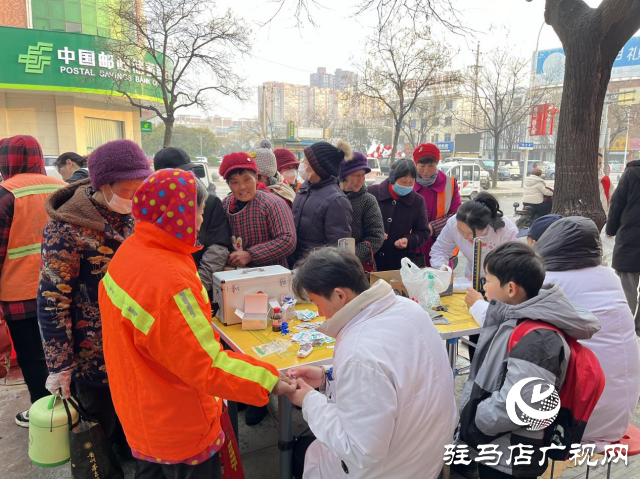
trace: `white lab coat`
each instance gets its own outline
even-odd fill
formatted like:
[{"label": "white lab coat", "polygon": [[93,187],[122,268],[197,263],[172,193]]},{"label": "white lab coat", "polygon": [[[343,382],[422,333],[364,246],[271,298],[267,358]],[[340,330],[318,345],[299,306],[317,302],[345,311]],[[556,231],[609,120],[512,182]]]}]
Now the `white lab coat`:
[{"label": "white lab coat", "polygon": [[[444,345],[427,314],[414,302],[396,296],[391,292],[356,314],[338,333],[334,354],[333,379],[329,386],[328,396],[316,391],[309,393],[303,401],[303,415],[317,439],[308,449],[305,458],[304,479],[436,478],[443,466],[444,445],[452,443],[457,414],[452,373]],[[348,467],[349,475],[342,470],[341,461]]]},{"label": "white lab coat", "polygon": [[[457,220],[455,215],[448,220],[433,246],[430,253],[430,263],[432,268],[438,268],[443,265],[448,265],[451,257],[457,246],[467,260],[465,275],[468,279],[471,277],[473,269],[473,243],[465,239],[457,230]],[[504,243],[517,240],[518,229],[511,219],[504,217],[505,226],[496,231],[490,225],[487,234],[483,238],[483,243],[482,262],[487,254],[496,247]],[[484,276],[484,269],[481,274]]]},{"label": "white lab coat", "polygon": [[[560,272],[547,271],[545,283],[555,284],[560,286],[571,302],[591,312],[600,320],[601,328],[591,339],[578,342],[591,349],[598,359],[605,375],[605,388],[588,422],[582,441],[586,444],[596,444],[601,449],[604,445],[618,441],[624,434],[635,411],[640,395],[640,352],[636,339],[635,324],[619,280],[613,269],[603,266]],[[479,325],[483,325],[488,305],[487,301],[478,301],[469,310]]]}]

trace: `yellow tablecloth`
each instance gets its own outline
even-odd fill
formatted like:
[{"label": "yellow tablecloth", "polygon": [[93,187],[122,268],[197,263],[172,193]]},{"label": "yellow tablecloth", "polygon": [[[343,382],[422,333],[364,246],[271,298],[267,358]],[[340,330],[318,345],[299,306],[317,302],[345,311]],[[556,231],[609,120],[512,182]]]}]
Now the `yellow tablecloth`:
[{"label": "yellow tablecloth", "polygon": [[[294,343],[286,352],[276,353],[261,358],[253,351],[252,347],[270,342],[277,338],[288,339],[277,332],[273,332],[270,325],[266,330],[250,331],[243,331],[240,324],[228,326],[223,325],[217,318],[213,318],[213,325],[227,343],[234,349],[271,364],[280,370],[284,370],[297,366],[308,364],[322,364],[330,361],[333,356],[333,348],[329,348],[336,343],[315,347],[313,352],[305,358],[301,359],[296,356],[300,346]],[[452,323],[448,325],[435,325],[440,334],[445,339],[475,334],[479,331],[479,326],[475,323],[464,302],[464,295],[460,294],[442,298],[442,304],[450,310],[442,314]],[[298,310],[307,309],[317,311],[316,305],[299,302],[296,306]],[[292,334],[301,330],[293,328],[303,322],[296,320],[289,322],[289,329]],[[313,321],[323,321],[324,317],[318,317]]]}]

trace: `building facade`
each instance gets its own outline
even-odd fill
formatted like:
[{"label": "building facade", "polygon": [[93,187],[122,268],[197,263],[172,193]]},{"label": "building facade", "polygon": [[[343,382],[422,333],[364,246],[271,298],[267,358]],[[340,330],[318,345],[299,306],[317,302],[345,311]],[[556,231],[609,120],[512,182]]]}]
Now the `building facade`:
[{"label": "building facade", "polygon": [[[85,155],[102,144],[115,139],[128,139],[141,143],[140,109],[132,107],[119,91],[125,91],[135,98],[156,102],[162,97],[156,81],[141,69],[130,68],[108,50],[109,27],[102,1],[42,0],[3,0],[3,8],[0,12],[0,42],[11,47],[0,49],[0,138],[21,134],[32,135],[40,141],[44,154],[56,156],[69,150]],[[151,58],[139,59],[148,63]]]}]

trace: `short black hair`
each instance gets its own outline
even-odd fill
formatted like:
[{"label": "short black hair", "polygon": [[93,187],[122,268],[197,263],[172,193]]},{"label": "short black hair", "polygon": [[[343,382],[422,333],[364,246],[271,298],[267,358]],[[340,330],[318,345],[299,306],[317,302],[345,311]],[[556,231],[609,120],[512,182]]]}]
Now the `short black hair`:
[{"label": "short black hair", "polygon": [[231,179],[234,175],[243,175],[244,173],[248,173],[255,178],[257,178],[257,175],[255,171],[247,169],[242,168],[236,169],[235,169],[230,172],[226,179],[228,185]]},{"label": "short black hair", "polygon": [[598,156],[601,157],[603,157],[603,154],[600,152],[598,152]]},{"label": "short black hair", "polygon": [[419,159],[417,163],[420,164],[425,164],[438,163],[438,161],[435,157],[431,156],[424,156]]},{"label": "short black hair", "polygon": [[402,159],[394,163],[390,171],[389,176],[389,182],[394,185],[397,180],[406,176],[410,176],[414,179],[417,179],[417,169],[415,163],[411,160],[406,159]]},{"label": "short black hair", "polygon": [[352,253],[336,247],[324,247],[313,251],[295,265],[293,277],[293,291],[299,298],[308,299],[309,293],[330,299],[335,288],[346,288],[352,290],[355,294],[360,294],[369,289],[370,286],[360,260]]},{"label": "short black hair", "polygon": [[545,263],[541,256],[536,253],[534,249],[523,243],[519,242],[508,242],[499,246],[489,253],[485,258],[484,265],[486,272],[494,276],[500,281],[500,285],[503,286],[512,281],[516,284],[524,289],[528,299],[535,297],[539,292],[544,282],[546,271]]}]

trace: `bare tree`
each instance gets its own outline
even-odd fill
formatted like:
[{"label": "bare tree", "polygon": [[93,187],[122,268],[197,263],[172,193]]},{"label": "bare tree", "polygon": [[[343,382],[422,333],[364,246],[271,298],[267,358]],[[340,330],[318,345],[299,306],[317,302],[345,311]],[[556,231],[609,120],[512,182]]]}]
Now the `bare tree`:
[{"label": "bare tree", "polygon": [[545,21],[552,26],[562,43],[565,54],[565,71],[556,150],[557,177],[554,198],[554,211],[563,215],[580,215],[590,217],[601,228],[605,222],[606,216],[599,199],[597,164],[594,160],[598,147],[601,115],[613,64],[619,52],[625,44],[640,27],[640,0],[603,0],[597,8],[591,8],[582,0],[546,0]]},{"label": "bare tree", "polygon": [[162,105],[130,95],[122,86],[124,79],[116,80],[116,90],[127,98],[133,106],[156,113],[165,125],[164,147],[170,146],[177,110],[192,107],[207,108],[210,93],[216,92],[223,95],[245,100],[247,93],[242,84],[242,80],[232,69],[236,55],[248,52],[250,47],[246,25],[240,22],[230,11],[220,14],[215,13],[215,2],[208,0],[145,0],[143,8],[140,2],[105,2],[113,34],[120,41],[109,43],[109,48],[121,62],[136,74],[143,76],[160,89],[162,94]]},{"label": "bare tree", "polygon": [[478,122],[471,121],[466,113],[456,112],[456,119],[474,131],[488,133],[493,140],[494,165],[493,180],[493,187],[497,187],[499,162],[498,155],[500,141],[509,129],[524,122],[533,105],[538,104],[543,96],[543,90],[528,90],[527,85],[529,70],[529,61],[512,55],[507,49],[496,49],[486,56],[482,67],[479,71],[477,81],[473,79],[465,84],[464,88],[466,95],[471,101],[471,106],[478,114]]},{"label": "bare tree", "polygon": [[422,95],[431,88],[452,84],[459,81],[456,73],[447,73],[445,69],[449,66],[451,54],[444,46],[432,40],[425,33],[406,28],[386,30],[368,39],[363,60],[357,65],[358,75],[352,94],[369,98],[383,103],[391,118],[394,128],[390,164],[393,164],[403,123]]}]

